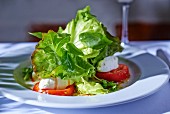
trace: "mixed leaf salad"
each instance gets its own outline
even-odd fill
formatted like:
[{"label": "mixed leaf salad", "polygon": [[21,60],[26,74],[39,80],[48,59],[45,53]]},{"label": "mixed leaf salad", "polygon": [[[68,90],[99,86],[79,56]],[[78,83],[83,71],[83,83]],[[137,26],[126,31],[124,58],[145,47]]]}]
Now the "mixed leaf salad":
[{"label": "mixed leaf salad", "polygon": [[115,37],[108,33],[106,28],[102,23],[98,21],[96,17],[90,13],[90,7],[88,6],[83,9],[78,11],[76,17],[69,22],[64,30],[60,27],[57,33],[51,30],[46,33],[37,32],[29,34],[37,37],[41,39],[36,46],[34,52],[32,53],[31,60],[32,64],[31,68],[24,69],[24,80],[32,80],[35,84],[33,88],[34,91],[55,95],[69,96],[80,95],[90,95],[105,94],[116,91],[120,89],[119,84],[123,82],[129,78],[130,74],[127,66],[123,64],[118,64],[118,58],[113,55],[117,52],[121,52],[123,49],[120,44],[119,38]]}]

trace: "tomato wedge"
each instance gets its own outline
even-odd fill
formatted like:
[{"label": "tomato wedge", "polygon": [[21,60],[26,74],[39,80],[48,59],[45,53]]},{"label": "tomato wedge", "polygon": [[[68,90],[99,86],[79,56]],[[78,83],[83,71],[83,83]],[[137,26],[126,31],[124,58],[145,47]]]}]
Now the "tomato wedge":
[{"label": "tomato wedge", "polygon": [[39,90],[39,82],[38,82],[34,85],[33,90],[34,91],[39,92],[40,88]]},{"label": "tomato wedge", "polygon": [[97,72],[96,75],[98,78],[104,79],[108,81],[121,82],[122,82],[128,79],[130,76],[129,70],[127,65],[123,64],[119,64],[119,67],[116,69],[114,69],[108,72]]},{"label": "tomato wedge", "polygon": [[72,96],[74,94],[75,90],[74,84],[67,86],[66,89],[61,90],[49,89],[41,89],[43,90],[39,89],[39,82],[38,82],[34,85],[33,90],[34,91],[44,93],[50,94],[53,95],[66,96]]}]

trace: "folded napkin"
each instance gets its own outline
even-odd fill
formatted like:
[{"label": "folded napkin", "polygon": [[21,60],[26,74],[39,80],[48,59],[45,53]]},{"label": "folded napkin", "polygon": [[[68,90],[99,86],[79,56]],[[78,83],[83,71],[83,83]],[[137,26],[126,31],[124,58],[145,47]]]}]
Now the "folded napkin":
[{"label": "folded napkin", "polygon": [[33,51],[36,44],[37,43],[0,43],[0,57],[14,57],[20,55],[29,54],[33,52],[31,51]]},{"label": "folded napkin", "polygon": [[170,43],[164,43],[160,42],[152,43],[149,44],[149,42],[146,43],[150,45],[146,45],[144,42],[142,46],[142,42],[141,45],[137,45],[137,47],[139,47],[141,49],[145,50],[149,53],[153,55],[156,55],[157,50],[160,49],[164,50],[165,51],[170,55]]}]

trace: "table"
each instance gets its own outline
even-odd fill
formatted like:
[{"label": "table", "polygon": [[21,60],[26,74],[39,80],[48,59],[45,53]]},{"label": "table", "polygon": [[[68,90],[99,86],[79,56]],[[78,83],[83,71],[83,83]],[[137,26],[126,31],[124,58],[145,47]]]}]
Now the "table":
[{"label": "table", "polygon": [[[2,96],[2,94],[0,94],[0,113],[3,114],[19,114],[30,113],[37,114],[41,113],[48,114],[76,114],[101,114],[105,113],[112,114],[166,114],[170,113],[170,83],[168,83],[162,87],[159,91],[145,98],[132,102],[114,106],[105,107],[101,108],[81,109],[68,109],[48,108],[42,107],[29,105],[14,101],[11,100]],[[20,55],[26,56],[34,50],[34,45],[35,47],[36,43],[30,43],[23,42],[21,43],[0,43],[0,62],[4,57],[8,57]],[[170,41],[145,41],[141,42],[131,42],[130,44],[139,48],[147,50],[151,54],[155,55],[155,51],[159,48],[165,49],[170,52]],[[0,79],[0,84],[4,83]],[[15,66],[10,66],[13,67],[17,67]]]}]

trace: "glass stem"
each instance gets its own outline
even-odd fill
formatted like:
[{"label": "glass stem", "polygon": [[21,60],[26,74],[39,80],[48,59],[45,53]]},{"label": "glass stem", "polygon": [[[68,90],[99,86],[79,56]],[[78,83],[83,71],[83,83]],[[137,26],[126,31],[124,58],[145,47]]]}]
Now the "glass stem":
[{"label": "glass stem", "polygon": [[129,3],[123,3],[122,6],[123,13],[122,18],[122,35],[121,39],[122,43],[126,44],[129,43],[128,34],[128,17],[129,7]]}]

